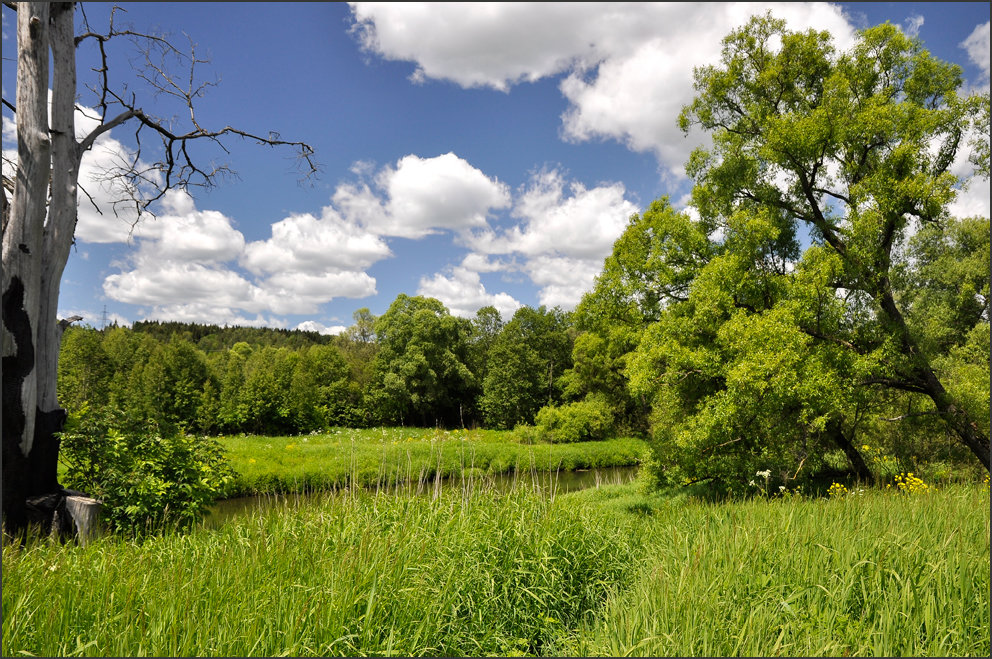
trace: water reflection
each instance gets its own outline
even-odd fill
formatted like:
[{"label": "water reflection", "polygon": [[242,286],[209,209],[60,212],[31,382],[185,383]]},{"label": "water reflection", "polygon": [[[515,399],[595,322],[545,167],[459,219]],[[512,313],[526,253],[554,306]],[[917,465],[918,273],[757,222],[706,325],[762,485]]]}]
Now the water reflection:
[{"label": "water reflection", "polygon": [[[413,495],[426,495],[454,489],[468,493],[474,491],[507,492],[520,487],[558,494],[586,489],[603,485],[628,483],[636,477],[638,467],[632,466],[553,472],[518,472],[506,474],[448,478],[423,482],[410,482],[379,487],[380,491]],[[312,494],[261,495],[222,500],[214,505],[202,524],[208,528],[217,528],[224,523],[238,516],[290,503],[300,505],[325,493]]]}]

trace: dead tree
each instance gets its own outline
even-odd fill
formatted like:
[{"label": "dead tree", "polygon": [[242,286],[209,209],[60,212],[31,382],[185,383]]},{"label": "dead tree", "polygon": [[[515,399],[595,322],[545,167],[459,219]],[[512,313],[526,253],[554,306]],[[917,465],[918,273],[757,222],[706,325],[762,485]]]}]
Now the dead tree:
[{"label": "dead tree", "polygon": [[[2,104],[16,115],[17,161],[13,179],[4,176],[2,200],[2,509],[4,529],[17,532],[36,522],[50,527],[54,510],[64,505],[65,492],[57,481],[59,438],[67,414],[59,405],[56,388],[60,339],[65,324],[56,319],[60,282],[75,235],[81,158],[100,136],[124,124],[134,126],[135,152],[106,176],[124,182],[128,195],[115,203],[131,204],[141,218],[170,189],[214,185],[217,176],[230,171],[224,166],[207,168],[195,162],[193,143],[210,142],[227,152],[222,140],[237,137],[272,147],[283,146],[295,149],[306,177],[316,172],[312,147],[302,142],[282,141],[276,133],[260,136],[227,126],[212,131],[199,124],[194,103],[212,83],[196,82],[197,58],[192,43],[188,52],[181,51],[165,38],[115,26],[114,19],[120,8],[114,8],[107,33],[93,32],[83,12],[83,32],[74,34],[75,3],[3,2],[17,14],[17,61],[16,104],[4,99]],[[137,96],[124,85],[112,87],[108,53],[109,44],[125,38],[138,47],[145,64],[137,70],[138,79],[156,94],[182,103],[186,116],[181,131],[139,106]],[[88,134],[76,139],[77,48],[94,41],[99,54],[98,81],[92,88],[100,123]],[[171,74],[176,63],[185,69],[182,79]],[[51,125],[49,121],[49,84],[51,88]]]}]

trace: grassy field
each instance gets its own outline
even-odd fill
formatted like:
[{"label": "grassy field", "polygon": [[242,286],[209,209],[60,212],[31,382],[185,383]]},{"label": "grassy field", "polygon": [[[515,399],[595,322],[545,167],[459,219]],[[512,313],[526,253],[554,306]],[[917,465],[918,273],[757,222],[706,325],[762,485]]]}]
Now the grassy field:
[{"label": "grassy field", "polygon": [[299,508],[290,504],[233,520],[221,527],[131,541],[106,536],[80,548],[40,542],[3,550],[3,654],[208,656],[347,655],[564,655],[989,655],[989,498],[987,485],[957,485],[916,495],[876,490],[834,498],[775,498],[713,504],[682,496],[643,495],[634,483],[554,496],[524,489],[505,494],[448,490],[436,497],[352,491],[326,495]]},{"label": "grassy field", "polygon": [[550,471],[637,465],[647,449],[644,441],[628,438],[570,444],[525,444],[514,441],[511,433],[485,430],[443,430],[408,428],[376,428],[372,429],[334,429],[330,433],[292,437],[231,436],[219,438],[237,475],[229,496],[338,489],[352,483],[362,486],[392,485],[398,482],[423,481],[466,475],[487,475],[535,470]]}]

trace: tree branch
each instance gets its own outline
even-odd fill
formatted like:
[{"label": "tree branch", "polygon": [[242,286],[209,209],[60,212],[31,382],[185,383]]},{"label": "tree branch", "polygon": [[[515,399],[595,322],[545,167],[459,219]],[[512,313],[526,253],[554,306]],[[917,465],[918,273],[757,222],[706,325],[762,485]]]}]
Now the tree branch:
[{"label": "tree branch", "polygon": [[859,386],[884,385],[891,388],[914,393],[928,394],[928,390],[924,386],[908,382],[898,380],[894,380],[886,378],[871,378],[858,383]]},{"label": "tree branch", "polygon": [[883,417],[882,420],[890,422],[897,422],[909,418],[914,417],[934,415],[939,415],[940,413],[935,410],[931,410],[933,411],[928,411],[904,414],[893,418],[887,418]]},{"label": "tree branch", "polygon": [[[171,188],[184,189],[192,185],[212,187],[218,175],[234,173],[225,165],[204,168],[199,166],[190,146],[197,141],[211,141],[226,153],[230,153],[223,138],[233,136],[271,147],[293,147],[304,180],[316,175],[319,169],[314,159],[314,149],[306,142],[284,140],[275,132],[261,135],[228,125],[216,130],[205,128],[198,120],[195,101],[217,82],[197,82],[197,65],[207,63],[196,56],[195,45],[189,37],[189,51],[184,53],[164,37],[116,27],[115,20],[119,7],[113,7],[106,35],[93,30],[83,14],[86,31],[74,39],[76,47],[89,40],[95,41],[99,50],[100,66],[92,70],[99,75],[99,83],[89,88],[98,98],[99,125],[78,142],[79,155],[90,149],[100,137],[115,128],[132,121],[137,124],[134,134],[134,150],[127,153],[118,164],[104,172],[104,180],[119,180],[125,191],[123,197],[114,202],[115,211],[119,204],[132,205],[138,216],[145,212]],[[143,62],[135,65],[137,77],[150,88],[155,96],[164,95],[177,101],[182,105],[190,125],[189,131],[176,130],[163,119],[153,116],[140,107],[136,96],[124,86],[115,91],[110,84],[107,44],[118,37],[126,37],[140,52]],[[148,164],[143,160],[146,150],[147,130],[158,138],[161,151],[155,162]],[[170,69],[177,64],[186,69],[181,77],[171,73]],[[120,108],[116,116],[111,116],[111,108]]]}]

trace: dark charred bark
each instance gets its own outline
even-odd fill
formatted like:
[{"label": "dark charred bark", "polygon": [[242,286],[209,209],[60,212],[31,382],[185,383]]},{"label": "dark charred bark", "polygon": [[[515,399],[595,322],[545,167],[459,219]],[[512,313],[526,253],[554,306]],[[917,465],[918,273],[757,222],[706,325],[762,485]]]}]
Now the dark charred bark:
[{"label": "dark charred bark", "polygon": [[17,352],[2,359],[2,457],[3,461],[2,510],[5,527],[15,530],[25,529],[27,522],[26,502],[30,478],[29,459],[22,451],[20,444],[26,427],[27,417],[22,394],[23,383],[34,368],[34,349],[28,315],[24,307],[24,285],[19,277],[14,277],[3,294],[2,301],[3,324],[12,337]]},{"label": "dark charred bark", "polygon": [[20,444],[26,426],[27,416],[22,395],[22,386],[35,367],[35,354],[28,315],[24,308],[24,287],[20,278],[13,277],[2,299],[3,322],[17,349],[15,353],[3,358],[2,405],[2,458],[3,462],[2,509],[4,529],[11,534],[22,534],[31,525],[40,524],[44,533],[48,533],[61,508],[64,517],[64,495],[57,479],[58,453],[60,442],[58,435],[64,424],[67,415],[63,409],[48,411],[35,410],[33,441],[29,455],[24,455]]}]

